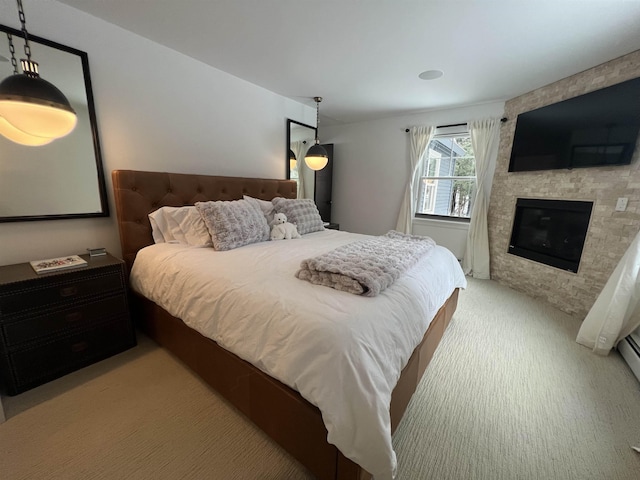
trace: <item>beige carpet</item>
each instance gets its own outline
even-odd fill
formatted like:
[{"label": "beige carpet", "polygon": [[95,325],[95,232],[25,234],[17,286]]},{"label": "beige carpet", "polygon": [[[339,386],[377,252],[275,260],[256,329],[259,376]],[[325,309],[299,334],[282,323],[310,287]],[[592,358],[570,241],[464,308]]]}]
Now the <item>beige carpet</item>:
[{"label": "beige carpet", "polygon": [[[479,479],[635,480],[640,478],[640,456],[629,447],[640,442],[640,385],[617,353],[601,359],[574,342],[579,321],[491,281],[470,280],[469,288],[461,294],[458,311],[393,440],[400,464],[398,479],[474,480]],[[171,356],[142,336],[137,348],[15,397],[4,397],[7,422],[0,426],[0,478],[4,479],[312,479],[304,469]]]},{"label": "beige carpet", "polygon": [[491,281],[470,280],[468,289],[461,294],[460,306],[409,407],[407,422],[402,422],[394,437],[394,446],[399,457],[400,479],[481,480],[596,480],[640,480],[640,455],[631,449],[630,445],[640,445],[640,384],[617,352],[605,357],[598,357],[574,341],[580,325],[579,321],[549,306]]}]

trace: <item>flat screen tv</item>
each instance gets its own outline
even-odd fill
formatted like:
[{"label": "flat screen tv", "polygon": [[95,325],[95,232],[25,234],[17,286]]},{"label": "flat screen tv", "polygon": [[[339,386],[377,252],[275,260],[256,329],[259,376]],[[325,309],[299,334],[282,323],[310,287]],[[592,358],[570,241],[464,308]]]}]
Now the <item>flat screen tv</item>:
[{"label": "flat screen tv", "polygon": [[509,167],[510,172],[607,166],[629,164],[635,149],[640,129],[640,77],[527,112],[518,114]]}]

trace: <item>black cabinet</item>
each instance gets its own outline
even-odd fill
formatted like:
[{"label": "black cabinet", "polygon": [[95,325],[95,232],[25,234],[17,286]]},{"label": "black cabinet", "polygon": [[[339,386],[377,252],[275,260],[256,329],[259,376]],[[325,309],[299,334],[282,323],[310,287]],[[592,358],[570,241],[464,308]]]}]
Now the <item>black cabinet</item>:
[{"label": "black cabinet", "polygon": [[17,394],[132,347],[136,344],[135,333],[129,312],[124,262],[109,255],[94,257],[83,255],[89,266],[43,274],[36,274],[28,263],[4,266],[0,267],[0,384],[4,393],[11,395]]}]

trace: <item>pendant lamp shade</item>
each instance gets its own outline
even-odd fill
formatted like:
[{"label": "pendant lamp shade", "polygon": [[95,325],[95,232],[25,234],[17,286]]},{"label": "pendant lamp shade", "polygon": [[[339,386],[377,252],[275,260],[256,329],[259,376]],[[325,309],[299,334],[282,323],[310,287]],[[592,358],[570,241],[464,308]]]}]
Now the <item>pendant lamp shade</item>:
[{"label": "pendant lamp shade", "polygon": [[296,169],[297,165],[297,160],[294,152],[290,148],[289,153],[290,171],[292,171]]},{"label": "pendant lamp shade", "polygon": [[322,100],[322,97],[313,97],[316,104],[317,115],[316,118],[316,134],[315,143],[307,152],[305,156],[305,164],[312,170],[321,170],[328,164],[328,155],[326,150],[319,143],[318,135],[319,121],[319,104]]},{"label": "pendant lamp shade", "polygon": [[55,139],[52,138],[40,137],[29,135],[18,129],[2,117],[0,117],[0,134],[12,141],[19,144],[27,146],[41,146],[50,143]]},{"label": "pendant lamp shade", "polygon": [[76,127],[77,117],[68,100],[59,89],[39,76],[35,77],[24,74],[17,74],[5,78],[0,84],[0,115],[14,127],[28,135],[33,136],[54,139],[66,136]]},{"label": "pendant lamp shade", "polygon": [[325,148],[318,144],[314,144],[307,152],[305,158],[305,162],[310,169],[315,170],[321,170],[327,165],[328,161],[328,155]]},{"label": "pendant lamp shade", "polygon": [[38,69],[38,63],[31,60],[31,51],[23,7],[22,0],[16,0],[24,41],[24,48],[26,59],[21,59],[23,74],[18,74],[12,35],[7,34],[14,74],[6,78],[0,83],[0,132],[9,139],[17,143],[34,146],[47,144],[56,139],[66,136],[76,127],[77,117],[68,100],[60,90],[49,82],[41,78]]}]

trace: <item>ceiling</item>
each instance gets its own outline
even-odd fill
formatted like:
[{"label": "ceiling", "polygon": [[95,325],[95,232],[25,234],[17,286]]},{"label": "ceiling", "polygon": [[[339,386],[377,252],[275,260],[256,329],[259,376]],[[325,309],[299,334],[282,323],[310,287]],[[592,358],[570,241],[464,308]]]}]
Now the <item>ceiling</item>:
[{"label": "ceiling", "polygon": [[[640,1],[633,0],[182,0],[58,0],[64,3],[281,95],[312,106],[314,96],[322,96],[321,121],[327,124],[351,123],[370,119],[509,99],[640,48]],[[426,81],[417,77],[421,72],[433,69],[444,71],[442,78]]]}]

